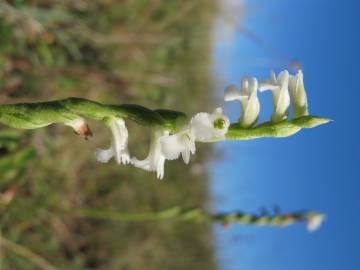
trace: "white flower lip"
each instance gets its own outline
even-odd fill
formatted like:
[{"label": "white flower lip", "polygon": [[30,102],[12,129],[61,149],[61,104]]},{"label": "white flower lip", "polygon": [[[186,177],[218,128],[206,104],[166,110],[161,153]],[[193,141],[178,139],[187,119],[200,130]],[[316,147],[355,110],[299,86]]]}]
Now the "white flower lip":
[{"label": "white flower lip", "polygon": [[243,78],[242,83],[242,87],[241,92],[237,90],[236,86],[232,85],[228,86],[225,91],[224,100],[227,101],[231,101],[236,100],[240,101],[241,107],[240,125],[244,128],[248,128],[254,125],[258,118],[260,110],[260,105],[257,94],[258,87],[258,83],[257,79],[253,77],[249,80],[248,78]]},{"label": "white flower lip", "polygon": [[96,157],[99,162],[106,163],[114,156],[117,163],[126,165],[130,162],[130,158],[128,150],[128,132],[126,127],[125,122],[122,118],[115,118],[108,121],[108,125],[112,133],[112,142],[110,148],[106,149],[97,149],[96,153]]},{"label": "white flower lip", "polygon": [[164,166],[166,158],[162,151],[161,140],[162,137],[170,135],[168,131],[157,130],[153,134],[150,145],[149,153],[147,157],[143,160],[138,160],[136,157],[132,158],[130,162],[136,167],[148,171],[156,171],[157,177],[158,179],[162,179],[164,175]]},{"label": "white flower lip", "polygon": [[[215,109],[215,111],[211,114],[202,112],[197,114],[191,119],[190,124],[191,133],[194,135],[197,140],[205,140],[203,141],[214,139],[225,139],[225,134],[227,133],[230,122],[229,118],[223,114],[221,107]],[[215,127],[215,121],[219,120],[222,122],[222,127],[220,128]]]},{"label": "white flower lip", "polygon": [[297,74],[295,76],[291,76],[290,78],[289,85],[291,97],[294,113],[294,118],[296,118],[304,116],[309,115],[307,97],[304,85],[303,77],[303,73],[300,69]]},{"label": "white flower lip", "polygon": [[288,90],[289,84],[289,74],[286,69],[278,74],[278,76],[276,79],[275,73],[271,70],[270,80],[265,81],[261,82],[259,87],[259,91],[264,91],[269,90],[272,92],[273,102],[273,108],[274,106],[272,117],[272,122],[279,122],[283,120],[287,119],[289,107],[290,107],[290,101],[289,88]]},{"label": "white flower lip", "polygon": [[163,154],[169,160],[173,160],[179,158],[180,154],[181,154],[184,161],[187,165],[189,162],[191,154],[195,154],[196,149],[195,144],[195,137],[191,134],[188,125],[186,128],[175,134],[167,136],[163,136],[160,140]]},{"label": "white flower lip", "polygon": [[190,155],[195,153],[196,149],[195,144],[195,137],[191,135],[190,130],[188,126],[177,133],[170,135],[168,131],[163,131],[159,130],[154,132],[152,137],[148,156],[143,160],[139,160],[135,157],[131,159],[131,163],[136,167],[140,168],[147,171],[155,171],[157,175],[157,178],[162,179],[164,175],[164,166],[166,160],[173,160],[179,158],[181,153],[183,159],[186,164],[188,164],[190,159]]}]

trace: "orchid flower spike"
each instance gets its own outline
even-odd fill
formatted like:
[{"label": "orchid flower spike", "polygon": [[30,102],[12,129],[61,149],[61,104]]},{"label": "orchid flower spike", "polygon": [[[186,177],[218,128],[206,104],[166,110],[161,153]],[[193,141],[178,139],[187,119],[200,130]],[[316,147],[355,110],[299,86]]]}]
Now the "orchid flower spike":
[{"label": "orchid flower spike", "polygon": [[139,160],[135,157],[131,159],[131,165],[132,163],[135,167],[140,168],[147,171],[155,171],[157,176],[157,178],[162,179],[164,175],[164,166],[166,158],[162,150],[162,147],[161,142],[163,137],[165,137],[169,136],[169,132],[165,130],[155,130],[152,135],[151,141],[150,144],[150,148],[148,156],[143,160]]},{"label": "orchid flower spike", "polygon": [[215,111],[211,114],[202,112],[197,114],[191,119],[190,124],[191,133],[192,133],[196,140],[201,141],[210,141],[213,139],[225,139],[225,135],[227,132],[230,125],[230,121],[228,117],[222,113],[222,108],[215,108]]},{"label": "orchid flower spike", "polygon": [[107,120],[106,119],[106,123],[109,127],[112,133],[112,143],[109,149],[97,149],[96,153],[96,157],[99,162],[106,163],[114,156],[117,163],[126,165],[130,162],[130,158],[128,150],[128,131],[126,127],[125,122],[122,118],[112,118]]},{"label": "orchid flower spike", "polygon": [[307,218],[307,227],[308,231],[313,232],[320,228],[325,219],[325,215],[318,213],[313,212],[315,213],[310,213]]},{"label": "orchid flower spike", "polygon": [[239,100],[241,105],[241,116],[239,121],[242,128],[248,128],[252,126],[256,123],[258,118],[260,110],[260,105],[257,94],[258,86],[258,80],[254,77],[250,79],[250,84],[248,78],[244,78],[242,81],[242,88],[240,93],[233,84],[225,89],[224,101],[228,101]]},{"label": "orchid flower spike", "polygon": [[306,92],[304,86],[303,78],[303,74],[301,70],[299,70],[297,74],[295,76],[291,76],[290,79],[289,84],[291,97],[294,113],[294,118],[302,117],[303,116],[309,115],[308,109],[308,105]]},{"label": "orchid flower spike", "polygon": [[272,122],[279,122],[283,120],[287,119],[290,102],[290,97],[288,88],[289,84],[289,74],[287,70],[283,70],[285,71],[280,72],[277,78],[273,70],[270,75],[270,80],[266,81],[260,83],[259,91],[272,90],[273,104],[274,107],[272,117]]}]

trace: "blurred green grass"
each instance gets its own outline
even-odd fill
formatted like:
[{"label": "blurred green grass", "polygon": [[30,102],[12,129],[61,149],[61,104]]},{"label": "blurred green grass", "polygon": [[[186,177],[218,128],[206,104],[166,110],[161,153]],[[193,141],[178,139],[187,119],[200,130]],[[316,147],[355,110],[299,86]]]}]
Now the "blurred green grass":
[{"label": "blurred green grass", "polygon": [[[1,269],[40,269],[31,254],[36,254],[60,269],[215,269],[210,225],[167,221],[158,222],[128,223],[83,218],[59,213],[55,210],[64,207],[90,208],[126,212],[158,210],[179,205],[183,207],[206,207],[208,198],[206,164],[211,148],[199,145],[197,154],[188,166],[179,161],[166,162],[165,181],[157,181],[155,175],[127,166],[118,166],[113,162],[103,165],[95,161],[94,154],[96,147],[106,147],[110,142],[109,131],[101,124],[90,122],[95,136],[89,141],[84,141],[74,135],[69,128],[55,126],[33,131],[10,130],[4,127],[0,130],[0,230],[3,237],[33,252],[26,255],[6,245],[1,250]],[[185,1],[175,0],[135,0],[55,1],[43,0],[23,1],[18,0],[0,2],[0,103],[46,100],[76,96],[112,103],[137,103],[153,108],[169,108],[181,110],[191,114],[208,109],[209,97],[210,35],[212,19],[216,8],[212,0]],[[129,123],[131,153],[141,157],[146,156],[149,138],[143,130]]]}]

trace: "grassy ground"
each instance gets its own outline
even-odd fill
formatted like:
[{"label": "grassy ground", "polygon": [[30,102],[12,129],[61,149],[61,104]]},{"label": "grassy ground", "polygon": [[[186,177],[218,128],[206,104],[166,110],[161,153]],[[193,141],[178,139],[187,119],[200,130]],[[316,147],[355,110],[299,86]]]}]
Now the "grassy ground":
[{"label": "grassy ground", "polygon": [[[3,244],[1,248],[1,270],[51,269],[50,264],[60,269],[215,269],[210,226],[192,223],[158,222],[128,223],[77,217],[71,214],[61,214],[58,209],[65,207],[91,208],[127,212],[158,210],[178,205],[185,207],[207,206],[207,192],[206,157],[211,149],[199,146],[197,154],[188,167],[180,161],[167,162],[165,181],[157,181],[153,175],[131,167],[118,166],[113,162],[103,165],[95,161],[94,152],[97,147],[107,147],[110,142],[109,131],[96,123],[90,123],[95,136],[89,141],[84,141],[73,134],[69,128],[55,126],[33,131],[10,130],[4,127],[0,130],[0,226]],[[74,1],[70,0],[54,1],[43,0],[0,2],[0,103],[47,100],[72,96],[84,97],[108,103],[138,103],[153,108],[162,107],[182,110],[191,114],[207,108],[209,83],[210,31],[214,7],[211,0],[186,1],[172,0],[118,0]],[[145,156],[149,139],[146,131],[130,124],[130,150],[138,156]]]}]

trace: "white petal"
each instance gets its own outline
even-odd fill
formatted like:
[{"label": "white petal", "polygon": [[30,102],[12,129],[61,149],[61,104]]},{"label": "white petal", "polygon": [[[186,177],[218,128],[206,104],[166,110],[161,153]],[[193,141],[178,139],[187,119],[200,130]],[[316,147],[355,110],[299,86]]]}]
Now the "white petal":
[{"label": "white petal", "polygon": [[173,160],[178,158],[186,146],[184,146],[179,135],[175,134],[176,135],[165,136],[161,138],[161,145],[162,151],[166,159]]},{"label": "white petal", "polygon": [[206,113],[197,113],[191,120],[191,128],[193,132],[195,137],[198,139],[204,139],[204,140],[208,139],[212,137],[213,124],[210,119],[210,114]]},{"label": "white petal", "polygon": [[244,77],[242,80],[242,85],[241,83],[242,89],[243,92],[245,90],[246,92],[249,86],[249,81],[247,77]]},{"label": "white petal", "polygon": [[238,90],[235,85],[230,85],[225,89],[224,100],[227,101],[240,100],[242,98],[241,94]]},{"label": "white petal", "polygon": [[150,165],[150,161],[147,159],[143,160],[139,160],[135,157],[131,159],[130,162],[132,164],[136,167],[147,171],[151,171],[152,169],[152,167]]},{"label": "white petal", "polygon": [[[191,120],[190,125],[191,132],[195,137],[196,139],[201,140],[222,139],[224,138],[230,124],[229,118],[223,114],[221,108],[216,108],[213,114],[205,113],[199,113],[194,116]],[[214,127],[214,122],[222,119],[223,123],[223,128],[218,128]]]},{"label": "white petal", "polygon": [[113,138],[113,143],[115,151],[115,157],[116,161],[120,164],[125,164],[129,163],[130,159],[127,146],[128,144],[128,131],[125,125],[125,121],[124,120],[120,118],[116,118],[109,123],[110,128],[112,132]]},{"label": "white petal", "polygon": [[258,117],[260,110],[260,104],[257,95],[258,82],[257,82],[256,78],[251,78],[249,87],[249,91],[250,95],[246,101],[241,102],[241,111],[242,111],[240,119],[240,124],[243,128],[247,128],[252,126],[256,121]]},{"label": "white petal", "polygon": [[[279,90],[280,83],[279,82],[276,77],[276,75],[273,70],[272,72],[271,70],[270,75],[270,79],[268,80],[262,81],[259,85],[259,91],[262,92],[268,90],[274,91],[275,90]],[[279,75],[278,77],[280,77]]]},{"label": "white petal", "polygon": [[159,179],[163,179],[164,175],[164,169],[165,161],[165,157],[161,156],[160,155],[158,162],[157,160],[156,168],[157,178]]},{"label": "white petal", "polygon": [[97,149],[96,154],[97,160],[101,162],[108,162],[113,156],[119,164],[128,164],[130,161],[130,156],[128,150],[128,132],[124,120],[120,118],[114,118],[107,121],[107,125],[108,125],[111,131],[112,137],[112,143],[110,148],[105,150],[101,149]]},{"label": "white petal", "polygon": [[188,164],[190,157],[190,153],[195,154],[195,137],[191,133],[190,126],[187,126],[177,133],[173,135],[164,136],[160,139],[162,148],[162,152],[166,159],[172,160],[178,158],[181,154],[185,163]]},{"label": "white petal", "polygon": [[288,81],[284,81],[283,85],[281,87],[276,105],[275,112],[276,114],[284,116],[286,115],[290,105],[290,98],[288,88]]},{"label": "white petal", "polygon": [[275,72],[271,70],[270,73],[270,80],[273,84],[277,84],[277,81]]},{"label": "white petal", "polygon": [[242,95],[247,96],[249,95],[249,81],[247,77],[244,77],[242,80],[242,87],[241,91]]},{"label": "white petal", "polygon": [[275,74],[272,70],[271,72],[269,81],[266,81],[260,84],[259,89],[261,91],[268,90],[272,90],[273,109],[272,120],[274,122],[279,122],[287,118],[289,108],[290,104],[290,97],[288,88],[289,84],[289,74],[287,70],[285,70],[279,73],[278,78],[276,78]]},{"label": "white petal", "polygon": [[143,160],[139,160],[136,158],[132,158],[130,161],[134,166],[148,171],[156,171],[158,179],[162,179],[164,175],[164,169],[165,157],[162,152],[161,147],[162,149],[161,142],[162,137],[170,135],[168,131],[155,131],[152,136],[150,146],[149,153],[147,157]]},{"label": "white petal", "polygon": [[181,152],[181,153],[183,160],[185,164],[189,164],[190,158],[190,151],[186,150],[184,151]]},{"label": "white petal", "polygon": [[259,85],[259,91],[262,92],[269,90],[271,91],[279,89],[279,86],[276,84],[274,84],[269,81],[262,81]]},{"label": "white petal", "polygon": [[112,147],[108,149],[97,149],[95,154],[96,156],[97,161],[104,163],[106,163],[114,156],[114,152]]},{"label": "white petal", "polygon": [[252,93],[257,92],[258,86],[258,82],[256,78],[254,77],[252,77],[250,81],[249,88],[249,95],[254,94]]},{"label": "white petal", "polygon": [[286,70],[281,71],[278,75],[278,81],[279,85],[282,85],[284,83],[288,83],[289,77],[289,72]]},{"label": "white petal", "polygon": [[255,124],[258,118],[260,110],[260,103],[256,94],[253,94],[250,98],[247,106],[240,119],[240,123],[242,127],[246,128],[250,127]]},{"label": "white petal", "polygon": [[294,118],[304,116],[309,114],[308,109],[308,105],[306,92],[304,86],[303,78],[303,74],[301,70],[299,70],[297,74],[297,75],[291,77],[289,83],[291,98],[293,104],[294,114]]}]

